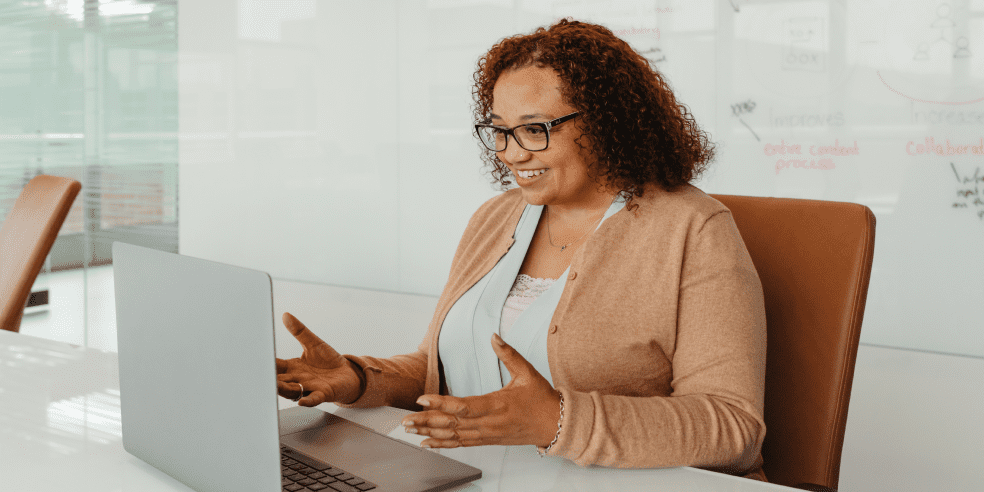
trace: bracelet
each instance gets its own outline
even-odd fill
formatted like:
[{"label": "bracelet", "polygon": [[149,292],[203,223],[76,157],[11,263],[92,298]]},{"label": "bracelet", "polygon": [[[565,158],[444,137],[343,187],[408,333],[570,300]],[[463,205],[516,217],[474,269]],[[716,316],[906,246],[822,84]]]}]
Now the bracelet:
[{"label": "bracelet", "polygon": [[541,458],[545,456],[557,441],[559,437],[561,431],[563,419],[564,402],[564,398],[562,393],[558,391],[560,398],[560,417],[558,423],[558,430],[553,440],[542,452],[537,447],[537,452]]}]

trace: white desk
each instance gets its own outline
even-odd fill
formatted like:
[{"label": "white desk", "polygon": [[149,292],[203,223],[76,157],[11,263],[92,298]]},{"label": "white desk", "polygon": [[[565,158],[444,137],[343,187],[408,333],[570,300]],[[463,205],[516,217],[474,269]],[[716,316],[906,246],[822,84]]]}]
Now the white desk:
[{"label": "white desk", "polygon": [[[62,343],[0,330],[0,490],[141,491],[189,491],[187,487],[128,453],[122,448],[117,355],[113,353],[75,347]],[[553,457],[539,458],[532,446],[487,446],[444,450],[440,453],[483,470],[483,478],[457,489],[468,491],[573,491],[680,490],[745,492],[795,489],[689,468],[630,470],[595,467],[581,468],[566,460]],[[333,405],[321,405],[326,409],[383,433],[418,445],[422,438],[404,433],[397,422],[407,411],[385,407],[371,410],[339,409]],[[283,408],[292,404],[281,398]]]}]

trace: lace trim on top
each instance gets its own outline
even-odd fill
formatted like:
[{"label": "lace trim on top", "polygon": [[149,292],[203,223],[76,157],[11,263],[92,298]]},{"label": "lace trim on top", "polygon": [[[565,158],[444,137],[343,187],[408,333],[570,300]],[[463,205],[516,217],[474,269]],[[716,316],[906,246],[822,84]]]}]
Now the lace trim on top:
[{"label": "lace trim on top", "polygon": [[[552,286],[556,280],[547,278],[535,278],[521,273],[516,279],[507,297],[501,313],[499,332],[501,337],[505,338],[522,312],[526,310],[535,300]],[[504,376],[500,374],[503,384],[505,384]]]},{"label": "lace trim on top", "polygon": [[509,293],[509,297],[529,297],[535,299],[545,292],[555,283],[556,279],[544,278],[535,278],[525,274],[519,274],[512,288]]}]

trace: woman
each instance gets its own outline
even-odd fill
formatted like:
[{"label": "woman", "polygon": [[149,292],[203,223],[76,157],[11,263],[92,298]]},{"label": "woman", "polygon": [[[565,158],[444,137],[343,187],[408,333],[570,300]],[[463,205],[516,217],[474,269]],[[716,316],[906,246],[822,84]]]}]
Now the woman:
[{"label": "woman", "polygon": [[502,40],[480,59],[475,76],[476,127],[494,178],[504,186],[517,176],[519,186],[484,203],[469,221],[452,263],[450,274],[426,336],[415,353],[383,359],[339,354],[286,312],[283,322],[305,348],[302,358],[277,361],[280,394],[308,407],[329,401],[352,407],[392,406],[419,411],[404,418],[407,431],[427,436],[423,446],[535,445],[540,453],[565,457],[581,465],[639,468],[693,466],[764,480],[760,449],[764,436],[765,311],[761,283],[728,208],[689,184],[713,158],[713,148],[685,106],[677,103],[667,84],[645,59],[602,26],[563,20],[549,28]]}]

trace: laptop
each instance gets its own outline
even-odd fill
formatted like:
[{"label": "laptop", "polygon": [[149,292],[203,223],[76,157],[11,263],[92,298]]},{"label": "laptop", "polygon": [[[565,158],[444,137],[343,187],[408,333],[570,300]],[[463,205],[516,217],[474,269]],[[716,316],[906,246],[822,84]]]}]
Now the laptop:
[{"label": "laptop", "polygon": [[113,253],[123,445],[126,451],[198,491],[235,491],[412,492],[441,491],[482,477],[481,470],[420,447],[375,432],[371,429],[315,408],[297,407],[278,412],[275,360],[274,319],[271,277],[266,273],[114,241]]}]

